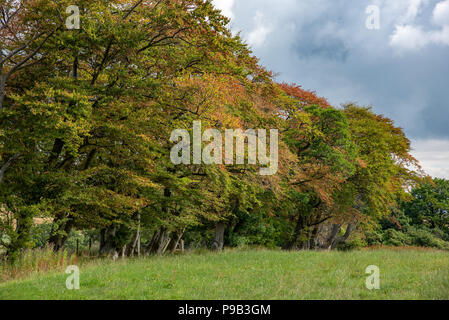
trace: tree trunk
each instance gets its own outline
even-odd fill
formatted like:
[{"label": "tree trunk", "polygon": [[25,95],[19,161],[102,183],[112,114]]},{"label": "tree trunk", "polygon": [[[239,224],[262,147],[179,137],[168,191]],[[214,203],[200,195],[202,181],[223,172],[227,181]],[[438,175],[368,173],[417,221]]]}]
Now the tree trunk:
[{"label": "tree trunk", "polygon": [[54,142],[50,157],[49,158],[48,162],[47,169],[52,168],[57,161],[63,149],[65,144],[64,141],[59,138],[56,138]]},{"label": "tree trunk", "polygon": [[340,243],[345,243],[349,238],[352,233],[355,229],[357,225],[355,223],[351,222],[352,223],[348,223],[345,234],[341,238],[339,242]]},{"label": "tree trunk", "polygon": [[145,251],[149,254],[150,254],[154,253],[156,245],[157,242],[160,234],[160,230],[156,231],[155,231],[151,239],[145,246]]},{"label": "tree trunk", "polygon": [[[146,246],[148,254],[163,254],[169,244],[170,240],[170,234],[165,227],[161,227],[160,230],[155,232],[151,241]],[[164,196],[168,202],[171,196],[171,192],[169,188],[164,188]],[[168,215],[170,212],[168,205],[165,202],[162,207],[162,211]]]},{"label": "tree trunk", "polygon": [[122,259],[125,259],[126,255],[126,249],[127,245],[124,245],[124,247],[122,249],[121,255]]},{"label": "tree trunk", "polygon": [[137,231],[136,230],[135,235],[129,245],[128,244],[128,249],[127,256],[132,257],[134,256],[134,253],[136,250],[139,234],[139,231]]},{"label": "tree trunk", "polygon": [[[2,110],[3,106],[3,104],[6,92],[5,93],[6,87],[6,75],[5,77],[2,73],[1,75],[1,70],[0,71],[0,110]],[[2,66],[0,66],[0,68],[2,68]]]},{"label": "tree trunk", "polygon": [[137,250],[137,252],[138,256],[140,256],[140,236],[141,238],[140,231],[140,213],[137,213],[137,218],[138,222],[137,229],[133,238],[133,239],[128,246],[128,251],[127,255],[132,257]]},{"label": "tree trunk", "polygon": [[285,244],[283,248],[285,250],[293,250],[297,249],[297,244],[298,240],[302,233],[305,227],[305,222],[302,216],[300,216],[297,221],[294,232],[290,241]]},{"label": "tree trunk", "polygon": [[338,226],[338,230],[334,236],[331,232],[331,235],[333,235],[333,241],[329,241],[329,247],[327,247],[331,250],[336,249],[339,244],[344,243],[347,241],[354,230],[357,226],[358,225],[350,221],[347,226],[345,233],[342,237],[337,237],[339,230],[340,232],[341,225],[333,225],[335,226],[333,227]]},{"label": "tree trunk", "polygon": [[118,228],[114,225],[111,226],[100,231],[100,250],[99,254],[102,256],[111,256],[115,261],[118,257],[118,249],[114,244],[114,239],[116,235],[117,229]]},{"label": "tree trunk", "polygon": [[138,220],[137,237],[137,256],[140,257],[140,253],[141,239],[141,216],[139,211],[138,216]]},{"label": "tree trunk", "polygon": [[216,224],[215,234],[215,238],[212,247],[213,250],[219,251],[223,250],[224,245],[224,241],[225,223],[221,221]]},{"label": "tree trunk", "polygon": [[141,235],[139,231],[139,233],[137,247],[137,256],[140,257],[141,253]]},{"label": "tree trunk", "polygon": [[168,232],[166,228],[162,227],[162,228],[154,233],[153,237],[146,247],[146,252],[149,254],[157,254],[161,255],[165,252],[170,241],[170,232]]},{"label": "tree trunk", "polygon": [[[67,219],[69,220],[59,226],[57,231],[53,231],[51,236],[49,240],[49,242],[53,247],[54,251],[58,251],[62,249],[64,246],[69,236],[74,224],[74,221],[70,218]],[[62,230],[62,233],[58,232]]]},{"label": "tree trunk", "polygon": [[171,240],[169,232],[165,230],[161,235],[159,239],[158,249],[157,250],[157,254],[160,255],[164,254]]},{"label": "tree trunk", "polygon": [[12,241],[8,248],[6,256],[7,256],[9,261],[12,262],[19,258],[21,253],[23,249],[27,248],[30,239],[32,224],[33,226],[33,218],[31,212],[26,211],[19,212],[16,223],[16,232],[18,235],[18,237]]},{"label": "tree trunk", "polygon": [[181,240],[180,243],[180,247],[181,253],[184,253],[185,248],[184,247],[184,240]]},{"label": "tree trunk", "polygon": [[317,249],[320,247],[319,243],[319,239],[318,239],[320,231],[320,226],[318,225],[313,228],[311,238],[311,249]]},{"label": "tree trunk", "polygon": [[176,232],[173,234],[169,244],[167,248],[167,251],[171,253],[175,253],[176,250],[183,235],[184,235],[185,229],[181,230],[183,231],[177,232]]},{"label": "tree trunk", "polygon": [[337,237],[339,232],[340,232],[341,226],[341,224],[333,224],[329,235],[327,241],[327,248],[328,250],[332,250],[334,248],[337,241]]}]

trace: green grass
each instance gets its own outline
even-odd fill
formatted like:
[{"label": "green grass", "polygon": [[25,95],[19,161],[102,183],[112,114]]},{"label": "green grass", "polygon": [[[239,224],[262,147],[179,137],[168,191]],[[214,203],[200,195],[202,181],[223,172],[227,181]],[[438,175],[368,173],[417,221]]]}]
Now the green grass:
[{"label": "green grass", "polygon": [[[65,284],[67,275],[63,271],[36,275],[26,279],[16,280],[0,284],[0,299],[253,299],[449,299],[449,253],[440,251],[398,250],[379,249],[348,252],[287,252],[263,250],[236,250],[219,253],[209,253],[159,257],[114,262],[103,261],[81,267],[81,290],[73,291],[66,289]],[[380,269],[380,290],[368,290],[365,285],[366,277],[365,270],[368,265],[377,265]]]}]

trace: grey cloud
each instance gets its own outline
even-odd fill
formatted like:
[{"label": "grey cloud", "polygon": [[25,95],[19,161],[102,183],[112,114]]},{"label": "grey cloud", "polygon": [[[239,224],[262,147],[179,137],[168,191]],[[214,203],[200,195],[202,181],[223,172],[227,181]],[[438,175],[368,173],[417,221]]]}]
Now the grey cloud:
[{"label": "grey cloud", "polygon": [[439,177],[449,179],[449,170],[448,166],[449,160],[449,140],[417,140],[412,143],[414,150],[412,153],[420,162],[423,167],[428,174],[434,177]]},{"label": "grey cloud", "polygon": [[317,57],[344,62],[346,61],[350,51],[343,40],[338,37],[336,37],[331,33],[327,33],[323,34],[319,31],[320,27],[316,25],[320,23],[314,23],[300,30],[297,40],[292,44],[292,50],[298,54],[300,58],[315,58]]},{"label": "grey cloud", "polygon": [[307,58],[320,56],[328,59],[340,61],[346,61],[349,53],[349,49],[345,46],[343,42],[337,39],[328,38],[328,39],[325,38],[318,41],[308,42],[308,45],[301,45],[299,44],[295,46],[295,50],[301,58]]},{"label": "grey cloud", "polygon": [[[418,51],[399,54],[389,44],[396,25],[406,15],[410,0],[372,0],[368,1],[330,0],[279,0],[275,2],[264,0],[236,0],[233,7],[234,18],[232,24],[234,30],[241,31],[244,38],[254,29],[253,17],[258,13],[262,14],[270,25],[272,31],[262,46],[257,48],[254,53],[261,58],[261,62],[270,69],[280,74],[279,80],[299,83],[306,88],[315,90],[321,95],[326,97],[335,105],[350,101],[355,101],[364,105],[372,105],[375,111],[391,117],[413,138],[449,138],[449,130],[446,124],[449,118],[449,47],[430,45]],[[415,23],[426,29],[432,29],[432,12],[438,0],[424,1],[415,19]],[[381,29],[376,31],[365,29],[366,14],[364,9],[370,4],[378,4],[381,9]]]}]

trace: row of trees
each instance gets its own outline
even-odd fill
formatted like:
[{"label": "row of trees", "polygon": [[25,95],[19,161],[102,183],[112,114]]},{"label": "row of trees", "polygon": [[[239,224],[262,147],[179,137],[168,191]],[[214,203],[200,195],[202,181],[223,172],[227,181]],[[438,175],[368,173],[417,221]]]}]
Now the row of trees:
[{"label": "row of trees", "polygon": [[[340,109],[334,108],[323,98],[296,85],[276,83],[271,72],[262,67],[239,36],[233,36],[227,27],[229,21],[206,0],[161,0],[157,1],[103,0],[0,0],[0,205],[0,245],[13,261],[23,249],[34,246],[31,236],[35,218],[43,218],[49,223],[48,242],[57,250],[62,249],[73,230],[84,230],[98,234],[101,254],[160,253],[174,251],[183,237],[188,244],[199,243],[221,249],[225,243],[236,243],[238,238],[252,238],[251,243],[281,246],[286,249],[309,248],[334,248],[347,241],[354,232],[363,232],[379,222],[409,196],[407,189],[423,179],[418,163],[410,154],[410,141],[390,119],[376,114],[369,108],[349,104]],[[279,129],[279,173],[270,177],[259,176],[257,165],[173,165],[170,160],[170,134],[175,129],[191,129],[193,121],[201,121],[203,128],[242,128]],[[65,27],[66,7],[77,4],[81,15],[80,30],[69,30]]]}]

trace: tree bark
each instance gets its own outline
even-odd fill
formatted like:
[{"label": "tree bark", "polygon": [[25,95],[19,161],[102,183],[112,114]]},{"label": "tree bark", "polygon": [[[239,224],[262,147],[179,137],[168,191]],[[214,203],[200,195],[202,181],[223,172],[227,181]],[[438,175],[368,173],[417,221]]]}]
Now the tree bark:
[{"label": "tree bark", "polygon": [[337,237],[339,230],[340,232],[341,225],[334,225],[335,228],[338,227],[338,229],[334,235],[334,228],[331,233],[331,236],[333,236],[333,240],[329,241],[329,247],[327,247],[331,250],[336,249],[339,244],[344,243],[347,241],[354,230],[357,226],[357,224],[352,222],[349,222],[346,228],[345,234],[341,237]]},{"label": "tree bark", "polygon": [[157,254],[161,255],[162,254],[166,251],[167,247],[168,246],[171,239],[170,234],[165,227],[161,227],[158,231],[155,232],[151,240],[147,245],[146,248],[147,248],[146,252],[149,254]]},{"label": "tree bark", "polygon": [[215,236],[214,241],[212,247],[213,250],[219,251],[223,250],[224,245],[224,241],[225,223],[221,221],[216,223]]},{"label": "tree bark", "polygon": [[19,212],[16,223],[16,232],[19,236],[11,242],[7,250],[6,256],[10,262],[14,262],[19,257],[22,250],[26,248],[30,238],[31,230],[33,223],[32,213],[25,211]]},{"label": "tree bark", "polygon": [[171,240],[170,235],[170,234],[168,231],[164,230],[161,234],[159,241],[158,248],[156,253],[159,255],[160,255],[164,254]]},{"label": "tree bark", "polygon": [[139,231],[139,233],[137,245],[137,256],[140,257],[141,253],[141,235]]},{"label": "tree bark", "polygon": [[167,251],[171,253],[175,253],[176,250],[183,235],[184,235],[185,229],[181,230],[183,231],[176,232],[172,234],[172,237],[169,244],[167,248]]},{"label": "tree bark", "polygon": [[[152,239],[146,247],[149,254],[156,254],[161,255],[166,251],[167,247],[171,241],[170,234],[166,227],[162,227],[157,231],[155,233]],[[171,195],[171,190],[168,188],[164,188],[164,197],[167,199],[167,203],[164,203],[162,207],[162,211],[167,214],[171,213],[169,207],[167,204]]]},{"label": "tree bark", "polygon": [[122,259],[125,259],[126,255],[126,251],[127,245],[125,244],[122,249],[121,255]]},{"label": "tree bark", "polygon": [[50,157],[49,157],[47,169],[52,167],[59,157],[65,144],[64,141],[59,138],[56,138],[54,142]]},{"label": "tree bark", "polygon": [[334,247],[337,240],[338,233],[339,233],[341,228],[341,224],[333,224],[329,235],[327,241],[327,248],[328,250],[332,250]]},{"label": "tree bark", "polygon": [[[65,222],[62,226],[59,226],[58,230],[57,232],[53,231],[54,234],[50,236],[49,242],[53,247],[54,251],[58,251],[62,249],[64,246],[69,236],[74,224],[73,220],[69,218],[69,220]],[[61,234],[59,231],[63,231],[63,233]]]},{"label": "tree bark", "polygon": [[343,236],[340,240],[339,243],[345,243],[349,238],[352,233],[355,229],[357,225],[355,223],[351,222],[352,223],[348,223],[345,234]]},{"label": "tree bark", "polygon": [[128,249],[127,256],[132,257],[134,256],[134,253],[136,249],[137,245],[138,238],[139,236],[139,232],[137,231],[136,230],[135,235],[132,239],[132,240],[128,246]]},{"label": "tree bark", "polygon": [[181,239],[180,244],[180,249],[183,254],[185,249],[184,246],[184,240]]},{"label": "tree bark", "polygon": [[305,222],[303,217],[301,216],[300,216],[297,221],[294,232],[290,241],[284,245],[283,249],[286,250],[293,250],[297,249],[297,244],[298,240],[302,233],[305,227]]},{"label": "tree bark", "polygon": [[114,225],[111,226],[100,231],[100,252],[99,252],[101,256],[111,256],[115,261],[118,257],[118,248],[114,245],[114,241],[113,241],[116,235],[117,229],[118,228]]},{"label": "tree bark", "polygon": [[[6,92],[5,93],[6,87],[6,77],[1,74],[1,69],[0,70],[0,110],[4,109],[3,108],[3,104]],[[0,66],[0,68],[2,68],[2,66]]]},{"label": "tree bark", "polygon": [[145,250],[148,254],[152,254],[155,250],[155,247],[158,240],[160,234],[160,230],[156,230],[158,231],[155,231],[151,239],[145,246]]},{"label": "tree bark", "polygon": [[140,222],[141,224],[140,212],[137,212],[137,222],[138,220],[137,229],[135,235],[128,246],[128,250],[127,255],[132,257],[135,253],[137,250],[137,255],[140,256],[140,236],[141,238],[140,231]]},{"label": "tree bark", "polygon": [[311,249],[317,249],[320,247],[319,243],[319,239],[318,239],[320,231],[320,225],[318,225],[313,228],[311,238]]}]

